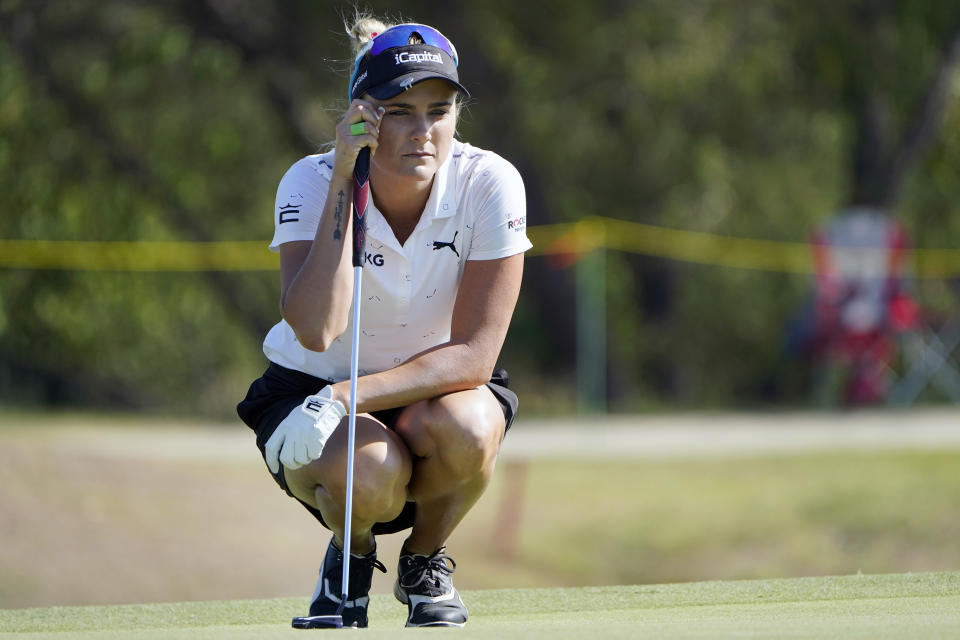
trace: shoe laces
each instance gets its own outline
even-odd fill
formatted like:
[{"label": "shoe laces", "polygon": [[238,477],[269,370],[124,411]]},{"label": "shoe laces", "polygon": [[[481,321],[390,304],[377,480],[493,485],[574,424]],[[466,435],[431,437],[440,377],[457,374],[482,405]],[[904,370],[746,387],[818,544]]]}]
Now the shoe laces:
[{"label": "shoe laces", "polygon": [[[351,599],[354,594],[365,595],[370,587],[370,581],[374,568],[387,574],[387,567],[377,559],[375,550],[368,555],[362,556],[351,554],[349,571],[350,575],[350,582],[349,586]],[[327,571],[325,577],[342,589],[342,574],[343,550],[337,549],[339,562]]]},{"label": "shoe laces", "polygon": [[451,557],[445,554],[445,547],[441,547],[428,556],[417,554],[408,554],[409,564],[407,569],[399,578],[399,585],[405,589],[414,589],[422,584],[429,588],[442,589],[442,585],[456,569],[456,563]]},{"label": "shoe laces", "polygon": [[351,567],[357,566],[358,571],[362,565],[367,572],[372,573],[372,569],[376,569],[383,573],[387,573],[387,569],[385,565],[374,556],[358,558],[355,556],[351,556]]}]

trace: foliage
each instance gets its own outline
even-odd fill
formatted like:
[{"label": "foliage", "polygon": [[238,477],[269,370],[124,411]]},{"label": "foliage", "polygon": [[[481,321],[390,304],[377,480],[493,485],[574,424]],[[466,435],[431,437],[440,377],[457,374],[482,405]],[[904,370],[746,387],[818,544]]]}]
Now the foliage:
[{"label": "foliage", "polygon": [[[812,2],[582,2],[528,3],[500,0],[462,4],[423,0],[407,3],[405,17],[435,24],[454,38],[463,56],[461,74],[476,98],[461,122],[461,137],[510,158],[525,176],[531,225],[602,215],[711,233],[803,242],[817,225],[851,202],[876,201],[902,220],[919,246],[950,247],[957,244],[960,222],[950,215],[960,193],[957,168],[960,121],[954,68],[960,9],[937,0]],[[0,2],[0,202],[0,238],[103,240],[269,240],[274,189],[285,167],[328,140],[343,106],[348,52],[341,24],[353,7],[295,0],[281,3],[178,1],[166,2]],[[143,274],[11,270],[0,272],[0,400],[25,404],[120,406],[226,415],[263,364],[257,345],[276,318],[277,274]],[[795,276],[686,265],[626,254],[608,255],[607,300],[610,407],[618,411],[665,405],[705,406],[808,402],[804,365],[783,355],[784,329],[803,300],[809,283]],[[525,288],[502,360],[537,411],[568,407],[575,362],[572,270],[541,257],[529,259]],[[955,304],[949,287],[925,282],[918,293],[946,316]],[[372,12],[393,14],[391,2],[369,2]]]}]

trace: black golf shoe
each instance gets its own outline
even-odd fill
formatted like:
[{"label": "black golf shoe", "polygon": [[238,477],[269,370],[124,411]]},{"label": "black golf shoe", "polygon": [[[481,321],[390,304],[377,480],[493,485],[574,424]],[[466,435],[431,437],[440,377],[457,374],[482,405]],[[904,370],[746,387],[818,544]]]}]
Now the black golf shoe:
[{"label": "black golf shoe", "polygon": [[434,626],[463,627],[468,617],[468,612],[453,585],[451,575],[455,571],[456,564],[453,559],[444,554],[445,547],[441,547],[430,555],[412,554],[403,549],[399,558],[398,577],[394,587],[394,594],[399,601],[408,605],[407,627],[423,627]]},{"label": "black golf shoe", "polygon": [[[368,627],[367,609],[373,572],[375,568],[386,573],[386,567],[376,559],[376,550],[366,555],[351,554],[349,570],[348,598],[342,613],[343,626]],[[319,571],[319,579],[309,609],[309,616],[325,616],[337,614],[342,596],[343,552],[331,540]]]}]

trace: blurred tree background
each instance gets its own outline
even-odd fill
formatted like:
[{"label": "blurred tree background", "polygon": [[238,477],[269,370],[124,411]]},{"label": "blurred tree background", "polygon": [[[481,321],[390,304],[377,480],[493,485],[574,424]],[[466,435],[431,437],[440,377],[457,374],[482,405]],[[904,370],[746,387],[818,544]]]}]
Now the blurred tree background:
[{"label": "blurred tree background", "polygon": [[[460,138],[498,152],[516,164],[527,184],[529,225],[547,225],[600,216],[713,234],[805,243],[816,226],[852,203],[880,206],[902,222],[917,247],[952,248],[960,245],[960,220],[952,214],[960,196],[960,75],[960,5],[940,0],[576,1],[537,2],[411,0],[402,4],[402,18],[430,23],[453,38],[462,54],[461,76],[475,97],[460,124]],[[354,5],[300,0],[265,3],[248,0],[120,1],[0,0],[0,239],[120,241],[261,241],[263,253],[272,234],[272,207],[277,183],[289,164],[327,143],[344,107],[349,55],[343,24]],[[0,400],[4,405],[133,410],[232,418],[234,405],[265,364],[258,345],[278,317],[279,278],[276,272],[0,269]],[[610,250],[605,256],[606,402],[611,411],[810,404],[810,365],[785,353],[786,329],[810,290],[807,276],[754,269],[733,269]],[[503,356],[527,411],[545,413],[575,410],[576,294],[572,262],[533,254],[528,260],[524,288]],[[916,294],[930,308],[948,315],[956,304],[948,280],[920,280]],[[361,6],[379,15],[396,16],[397,3],[372,1]]]}]

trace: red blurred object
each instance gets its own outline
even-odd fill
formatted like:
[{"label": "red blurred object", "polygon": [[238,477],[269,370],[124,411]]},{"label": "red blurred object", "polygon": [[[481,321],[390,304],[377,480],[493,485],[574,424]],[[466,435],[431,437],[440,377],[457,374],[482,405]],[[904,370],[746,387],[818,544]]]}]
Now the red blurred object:
[{"label": "red blurred object", "polygon": [[907,290],[908,279],[904,263],[907,240],[902,226],[883,212],[868,208],[855,208],[844,212],[815,234],[812,240],[816,273],[812,327],[806,343],[809,355],[845,372],[844,400],[847,405],[875,404],[885,401],[892,382],[892,372],[898,353],[898,337],[903,333],[915,329],[921,321],[921,308]]}]

